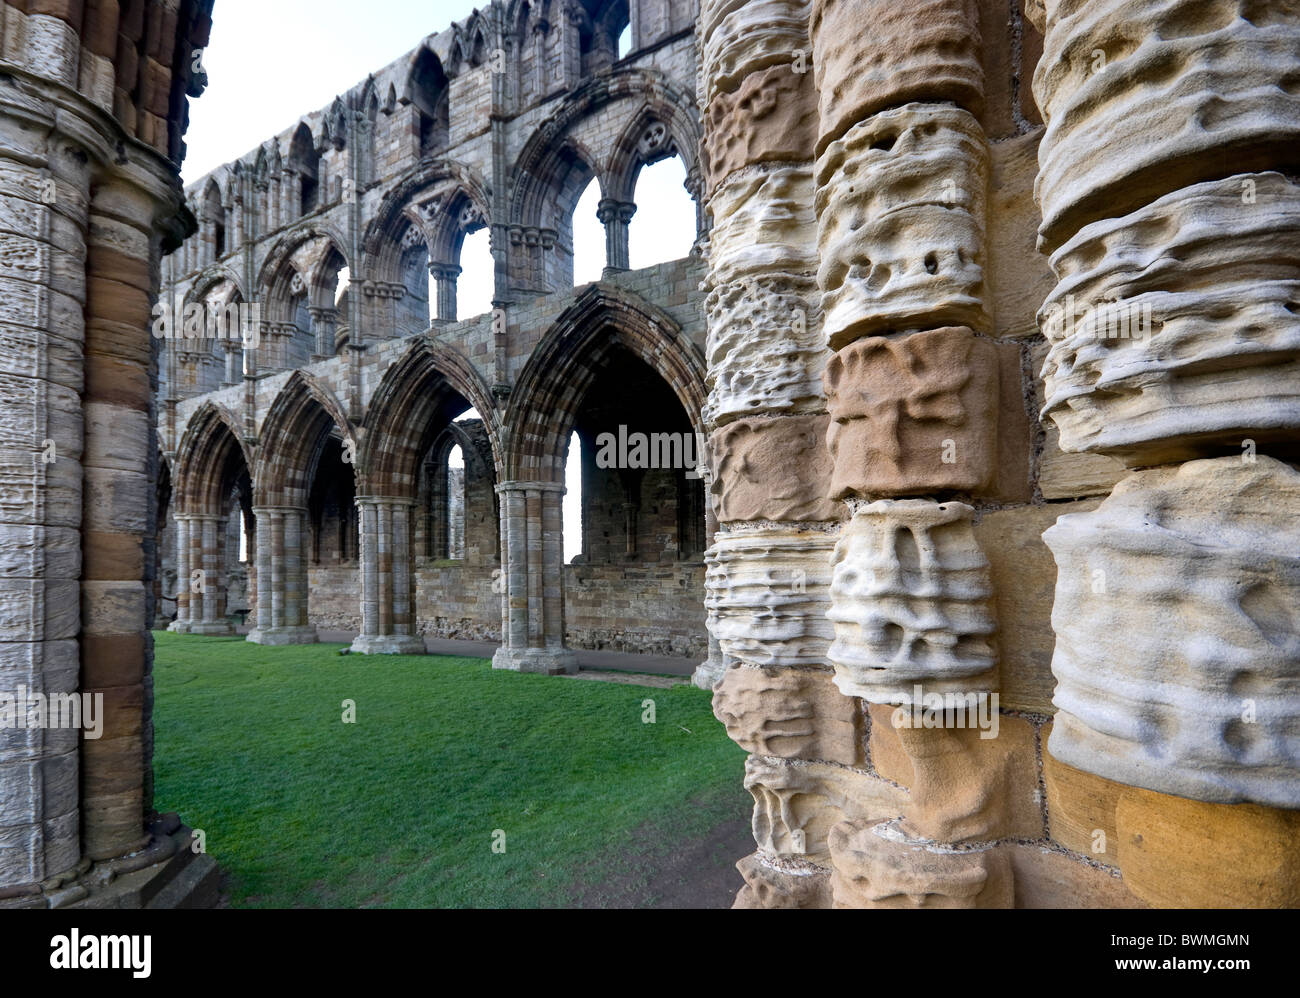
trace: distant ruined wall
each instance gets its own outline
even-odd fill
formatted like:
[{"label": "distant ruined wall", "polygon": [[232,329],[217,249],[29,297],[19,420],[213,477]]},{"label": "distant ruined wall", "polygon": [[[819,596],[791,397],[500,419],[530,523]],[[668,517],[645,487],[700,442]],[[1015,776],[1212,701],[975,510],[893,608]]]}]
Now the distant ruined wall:
[{"label": "distant ruined wall", "polygon": [[696,679],[713,685],[715,713],[746,751],[757,850],[738,864],[746,882],[736,907],[1293,906],[1300,902],[1297,584],[1297,301],[1296,72],[1300,11],[1294,4],[1147,0],[758,0],[703,0],[699,26],[707,210],[713,215],[706,303],[712,490],[720,529],[707,556],[706,609],[718,650]]}]

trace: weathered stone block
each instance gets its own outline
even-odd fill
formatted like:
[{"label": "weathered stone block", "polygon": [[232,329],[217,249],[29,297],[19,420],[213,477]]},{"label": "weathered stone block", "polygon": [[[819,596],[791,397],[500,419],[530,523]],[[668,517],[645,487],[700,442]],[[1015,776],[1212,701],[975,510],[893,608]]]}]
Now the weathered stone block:
[{"label": "weathered stone block", "polygon": [[1290,4],[1254,4],[1248,17],[1237,0],[1210,0],[1192,5],[1182,0],[1098,0],[1088,3],[1048,0],[1044,52],[1033,78],[1033,91],[1048,123],[1042,143],[1036,193],[1042,209],[1042,247],[1053,250],[1084,224],[1130,212],[1167,192],[1221,176],[1227,166],[1241,172],[1300,163],[1300,94],[1294,86],[1295,54],[1300,43],[1300,10]]},{"label": "weathered stone block", "polygon": [[808,30],[809,0],[705,0],[700,7],[700,36],[702,43],[702,72],[707,97],[711,99],[717,93],[735,91],[747,76],[772,66],[795,64],[795,53],[809,49]]},{"label": "weathered stone block", "polygon": [[794,669],[771,670],[732,664],[714,689],[713,712],[726,728],[729,737],[748,752],[759,755],[835,762],[850,766],[863,762],[862,713],[856,700],[841,695],[831,682],[829,673]]},{"label": "weathered stone block", "polygon": [[828,493],[833,497],[982,492],[994,486],[997,467],[999,388],[999,357],[995,345],[963,328],[943,328],[899,338],[872,337],[853,343],[829,359],[824,376],[831,419],[826,441],[835,466]]},{"label": "weathered stone block", "polygon": [[992,328],[984,304],[984,238],[989,162],[986,140],[975,117],[957,107],[909,104],[861,121],[828,147],[818,160],[816,205],[821,263],[817,278],[823,293],[824,329],[833,350],[863,335],[945,325],[968,325],[985,332]]},{"label": "weathered stone block", "polygon": [[1275,173],[1236,176],[1177,191],[1127,216],[1107,219],[1084,228],[1053,253],[1052,265],[1062,280],[1039,314],[1051,347],[1042,371],[1045,387],[1044,416],[1056,422],[1063,450],[1109,453],[1131,464],[1152,465],[1204,455],[1209,448],[1241,448],[1243,441],[1292,441],[1300,424],[1300,187]]},{"label": "weathered stone block", "polygon": [[921,685],[924,694],[981,693],[995,688],[996,662],[988,562],[971,532],[972,507],[959,503],[938,504],[924,500],[884,500],[858,508],[834,549],[829,619],[834,625],[835,639],[826,655],[835,667],[835,681],[842,693],[876,703],[912,704],[915,686]]},{"label": "weathered stone block", "polygon": [[816,81],[820,95],[820,147],[843,134],[851,125],[883,109],[911,101],[952,102],[979,115],[983,105],[983,73],[979,56],[980,42],[978,12],[975,0],[918,0],[905,6],[885,0],[815,0],[811,23]]},{"label": "weathered stone block", "polygon": [[755,800],[753,827],[755,839],[760,848],[772,854],[824,864],[829,858],[827,835],[837,822],[847,819],[860,819],[871,824],[896,817],[904,807],[906,792],[866,773],[824,763],[792,762],[752,755],[746,762],[745,785]]},{"label": "weathered stone block", "polygon": [[1300,807],[1300,646],[1296,639],[1295,607],[1300,604],[1300,530],[1293,512],[1300,500],[1300,471],[1263,455],[1250,463],[1228,457],[1130,474],[1095,512],[1064,515],[1043,535],[1059,566],[1052,622],[1058,638],[1052,665],[1058,684],[1054,699],[1058,709],[1048,748],[1059,761],[1120,783],[1217,803],[1253,802],[1278,807]]},{"label": "weathered stone block", "polygon": [[765,863],[759,854],[751,854],[735,864],[745,881],[733,905],[734,909],[823,909],[831,907],[830,875],[823,871],[796,872],[777,869]]},{"label": "weathered stone block", "polygon": [[709,627],[725,654],[754,666],[824,666],[833,630],[826,616],[830,577],[829,559],[836,535],[825,530],[752,527],[718,534],[715,543],[706,554],[705,606],[709,613]]},{"label": "weathered stone block", "polygon": [[701,151],[707,185],[710,190],[732,172],[758,163],[776,161],[807,161],[815,139],[817,123],[816,92],[812,83],[812,73],[797,73],[791,63],[773,66],[745,77],[735,93],[719,93],[710,102],[705,117],[704,138]]},{"label": "weathered stone block", "polygon": [[1005,850],[953,851],[924,842],[908,840],[894,825],[852,820],[837,824],[830,832],[829,842],[832,864],[832,888],[835,908],[1010,908],[1013,903],[1013,872]]},{"label": "weathered stone block", "polygon": [[809,165],[764,165],[731,176],[712,196],[708,206],[715,222],[710,234],[711,277],[715,284],[735,282],[749,276],[770,275],[810,275],[816,268],[816,219],[814,210],[812,171]]},{"label": "weathered stone block", "polygon": [[824,444],[830,420],[824,415],[742,419],[730,423],[710,436],[711,493],[719,522],[770,520],[775,521],[830,521],[842,518],[844,506],[828,499],[833,464]]},{"label": "weathered stone block", "polygon": [[705,304],[708,328],[707,345],[709,397],[704,412],[705,423],[718,426],[742,416],[823,411],[822,373],[828,354],[820,327],[820,314],[812,279],[773,275],[722,285],[710,291]]}]

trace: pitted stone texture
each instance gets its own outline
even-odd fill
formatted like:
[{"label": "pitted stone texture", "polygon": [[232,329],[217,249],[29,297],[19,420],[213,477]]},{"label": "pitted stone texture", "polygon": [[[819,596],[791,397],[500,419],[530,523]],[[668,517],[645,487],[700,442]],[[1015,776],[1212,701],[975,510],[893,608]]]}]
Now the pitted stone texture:
[{"label": "pitted stone texture", "polygon": [[829,495],[837,499],[858,495],[931,495],[947,492],[981,492],[990,489],[996,477],[999,399],[999,360],[996,346],[965,328],[941,328],[898,338],[872,337],[855,342],[830,358],[824,376],[831,419],[826,441],[834,466]]},{"label": "pitted stone texture", "polygon": [[945,851],[927,842],[908,840],[895,826],[848,820],[835,826],[828,835],[832,864],[833,908],[1009,908],[1013,906],[1013,873],[1008,855],[1001,848],[978,851]]},{"label": "pitted stone texture", "polygon": [[983,108],[983,72],[980,60],[979,18],[976,0],[915,0],[905,5],[888,0],[815,0],[811,23],[816,81],[820,94],[820,149],[861,120],[888,107],[912,101],[952,102],[979,115]]},{"label": "pitted stone texture", "polygon": [[710,436],[711,492],[718,521],[724,522],[768,520],[773,521],[828,521],[841,519],[845,507],[826,498],[830,487],[832,463],[824,443],[831,420],[825,415],[743,419],[730,423]]},{"label": "pitted stone texture", "polygon": [[714,222],[710,235],[711,276],[715,285],[738,281],[749,276],[790,274],[796,276],[812,274],[816,268],[816,222],[813,204],[812,166],[783,164],[774,166],[763,165],[732,176],[710,197],[709,206]]},{"label": "pitted stone texture", "polygon": [[701,3],[699,36],[702,42],[702,68],[706,97],[711,100],[717,93],[737,91],[747,76],[773,66],[796,66],[796,52],[804,52],[807,57],[800,65],[811,64],[808,33],[809,0],[705,0]]},{"label": "pitted stone texture", "polygon": [[708,327],[707,346],[709,396],[703,415],[708,425],[721,425],[742,416],[824,411],[821,375],[828,356],[820,326],[820,313],[812,279],[773,275],[717,286],[710,291],[705,303]]},{"label": "pitted stone texture", "polygon": [[1042,209],[1041,246],[1052,250],[1084,224],[1129,212],[1170,190],[1196,184],[1232,169],[1244,171],[1300,162],[1300,92],[1295,85],[1296,52],[1300,49],[1300,10],[1294,4],[1216,0],[1190,4],[1184,0],[1048,0],[1044,52],[1033,78],[1033,91],[1048,123],[1041,147],[1036,194]]},{"label": "pitted stone texture", "polygon": [[1177,191],[1123,218],[1109,219],[1085,227],[1053,254],[1052,264],[1062,281],[1040,311],[1040,323],[1051,345],[1043,370],[1046,416],[1056,422],[1063,450],[1108,453],[1134,464],[1150,465],[1201,456],[1213,445],[1239,448],[1244,440],[1294,439],[1300,420],[1300,189],[1276,172],[1236,176]]},{"label": "pitted stone texture", "polygon": [[726,728],[729,737],[748,752],[758,755],[829,761],[851,766],[863,762],[863,718],[858,702],[839,693],[826,672],[787,669],[775,670],[754,668],[737,664],[730,667],[714,689],[713,712]]},{"label": "pitted stone texture", "polygon": [[765,863],[760,855],[755,853],[739,861],[735,866],[745,881],[733,905],[734,909],[826,909],[831,905],[830,877],[828,872],[791,872],[774,868]]},{"label": "pitted stone texture", "polygon": [[842,693],[876,703],[912,704],[915,685],[921,685],[924,693],[982,693],[993,689],[996,682],[995,623],[992,611],[988,563],[971,530],[972,507],[961,503],[938,504],[925,500],[883,500],[859,508],[843,528],[834,552],[829,617],[836,634],[827,656],[835,668],[835,682]]},{"label": "pitted stone texture", "polygon": [[1058,638],[1052,665],[1058,684],[1053,701],[1059,708],[1047,748],[1062,763],[1128,785],[1216,803],[1250,802],[1276,807],[1300,808],[1300,642],[1296,637],[1296,607],[1300,605],[1300,528],[1294,512],[1300,502],[1300,473],[1283,463],[1261,455],[1250,465],[1237,458],[1220,458],[1136,473],[1123,480],[1095,512],[1064,515],[1043,535],[1059,566],[1052,622]]},{"label": "pitted stone texture", "polygon": [[835,542],[835,534],[814,530],[753,527],[720,534],[706,555],[705,603],[712,635],[719,641],[723,653],[739,661],[756,666],[824,666],[833,630],[826,616],[830,578],[830,554]]},{"label": "pitted stone texture", "polygon": [[870,774],[825,763],[792,762],[752,755],[746,762],[745,786],[754,798],[753,833],[759,848],[774,855],[824,864],[830,859],[826,836],[838,821],[858,819],[871,824],[897,817],[905,806],[906,792]]},{"label": "pitted stone texture", "polygon": [[818,237],[821,259],[818,280],[823,293],[824,329],[833,350],[863,335],[945,325],[968,325],[985,332],[992,327],[985,307],[984,236],[990,163],[987,142],[976,118],[966,111],[948,106],[910,104],[881,113],[856,125],[827,148],[816,164]]},{"label": "pitted stone texture", "polygon": [[910,760],[913,773],[907,812],[899,828],[911,837],[946,842],[1010,838],[1043,839],[1046,835],[1038,798],[1037,739],[1033,726],[1025,720],[1008,715],[999,716],[995,737],[982,737],[992,730],[977,727],[981,719],[975,711],[949,711],[944,714],[944,727],[912,726],[911,712],[898,707],[897,736]]},{"label": "pitted stone texture", "polygon": [[816,95],[810,72],[799,73],[788,62],[746,76],[735,93],[720,93],[713,98],[706,111],[702,157],[708,189],[712,190],[727,175],[746,166],[773,161],[807,161],[815,139],[817,122]]}]

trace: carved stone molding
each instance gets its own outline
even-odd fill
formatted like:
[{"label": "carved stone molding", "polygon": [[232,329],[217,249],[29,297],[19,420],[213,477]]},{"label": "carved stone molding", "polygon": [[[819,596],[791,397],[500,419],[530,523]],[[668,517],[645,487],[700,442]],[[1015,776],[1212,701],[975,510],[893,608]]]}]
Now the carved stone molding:
[{"label": "carved stone molding", "polygon": [[709,439],[711,493],[719,522],[767,520],[778,521],[830,521],[842,518],[843,506],[825,498],[829,493],[832,463],[824,444],[830,419],[825,414],[736,420],[715,432]]}]

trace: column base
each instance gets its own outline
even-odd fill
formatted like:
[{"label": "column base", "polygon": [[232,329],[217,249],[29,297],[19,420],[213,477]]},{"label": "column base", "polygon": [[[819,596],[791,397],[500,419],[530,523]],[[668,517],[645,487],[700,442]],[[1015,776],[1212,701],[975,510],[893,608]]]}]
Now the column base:
[{"label": "column base", "polygon": [[502,646],[493,655],[492,668],[513,671],[551,675],[574,674],[578,672],[578,665],[575,654],[567,648],[534,648],[512,649]]},{"label": "column base", "polygon": [[270,646],[276,646],[319,643],[319,639],[316,628],[310,625],[301,627],[288,627],[263,629],[255,628],[248,635],[246,640],[253,643]]},{"label": "column base", "polygon": [[182,620],[178,619],[171,622],[167,627],[167,631],[174,633],[190,633],[191,623],[187,620]]},{"label": "column base", "polygon": [[188,633],[202,635],[227,636],[236,634],[234,626],[227,620],[219,621],[204,621],[188,624]]},{"label": "column base", "polygon": [[427,654],[423,638],[411,635],[359,635],[350,646],[351,652],[356,654],[419,655]]}]

